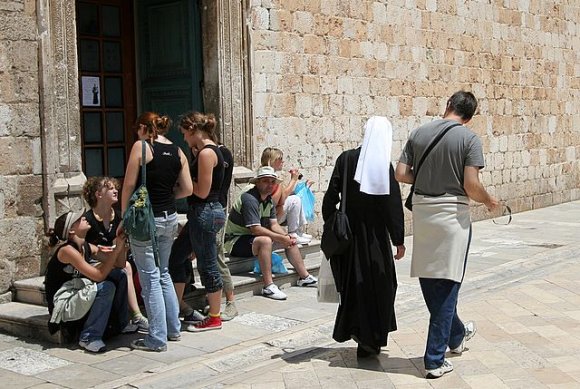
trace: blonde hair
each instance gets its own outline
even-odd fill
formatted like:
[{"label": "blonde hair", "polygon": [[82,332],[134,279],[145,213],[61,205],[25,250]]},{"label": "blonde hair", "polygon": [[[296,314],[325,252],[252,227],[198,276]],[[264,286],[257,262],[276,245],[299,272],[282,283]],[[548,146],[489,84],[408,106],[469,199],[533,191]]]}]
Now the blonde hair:
[{"label": "blonde hair", "polygon": [[275,161],[283,158],[283,152],[279,149],[271,147],[268,147],[263,150],[261,158],[261,166],[272,166],[272,165]]}]

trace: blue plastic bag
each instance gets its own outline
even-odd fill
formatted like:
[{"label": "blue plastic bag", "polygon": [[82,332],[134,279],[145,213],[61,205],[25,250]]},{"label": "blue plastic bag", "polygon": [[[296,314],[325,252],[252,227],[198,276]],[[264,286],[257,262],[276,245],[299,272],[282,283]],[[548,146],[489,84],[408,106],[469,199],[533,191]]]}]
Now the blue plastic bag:
[{"label": "blue plastic bag", "polygon": [[307,182],[301,181],[296,184],[294,193],[301,199],[303,211],[308,222],[313,222],[315,215],[314,209],[315,203],[315,198],[313,193],[306,183]]},{"label": "blue plastic bag", "polygon": [[[272,265],[272,274],[287,274],[288,271],[283,262],[283,258],[277,253],[273,252],[271,257]],[[254,266],[253,273],[260,276],[261,272],[259,261],[256,256],[254,259]]]}]

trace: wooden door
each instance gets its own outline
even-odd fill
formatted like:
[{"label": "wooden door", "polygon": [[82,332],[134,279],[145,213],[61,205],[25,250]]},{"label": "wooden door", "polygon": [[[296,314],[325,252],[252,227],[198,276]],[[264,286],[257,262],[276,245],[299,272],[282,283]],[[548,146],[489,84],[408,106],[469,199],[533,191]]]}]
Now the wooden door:
[{"label": "wooden door", "polygon": [[140,112],[152,111],[167,115],[173,120],[173,125],[168,135],[170,139],[189,153],[182,135],[177,128],[180,115],[192,110],[203,111],[202,94],[202,77],[203,73],[202,62],[201,33],[199,5],[198,0],[137,0],[136,4],[136,19],[138,47],[138,58],[140,101]]},{"label": "wooden door", "polygon": [[133,8],[131,1],[123,0],[84,0],[76,2],[77,42],[79,65],[80,103],[83,168],[86,176],[103,176],[122,177],[125,171],[126,157],[133,142],[132,125],[136,115]]}]

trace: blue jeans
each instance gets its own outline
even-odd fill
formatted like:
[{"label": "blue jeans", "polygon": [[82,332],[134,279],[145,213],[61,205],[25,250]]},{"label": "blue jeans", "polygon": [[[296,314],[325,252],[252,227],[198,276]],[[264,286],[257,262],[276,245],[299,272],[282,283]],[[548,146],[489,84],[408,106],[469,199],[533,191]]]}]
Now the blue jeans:
[{"label": "blue jeans", "polygon": [[148,316],[149,322],[149,333],[144,340],[146,346],[152,349],[158,349],[166,345],[168,336],[178,336],[182,327],[179,318],[179,305],[171,278],[168,272],[168,265],[172,244],[178,228],[177,213],[168,215],[155,218],[157,242],[159,254],[159,268],[155,264],[151,241],[139,241],[132,239],[130,241],[136,267],[139,273],[139,277],[142,290],[141,292]]},{"label": "blue jeans", "polygon": [[464,325],[458,316],[457,311],[457,307],[458,295],[461,283],[445,279],[440,279],[420,278],[419,280],[424,299],[430,314],[429,328],[426,349],[424,356],[425,369],[434,369],[439,367],[444,363],[446,349],[448,345],[451,349],[458,347],[461,343],[465,334]]},{"label": "blue jeans", "polygon": [[225,215],[222,205],[218,202],[213,202],[209,203],[198,203],[191,205],[188,213],[189,231],[189,236],[193,250],[196,254],[197,260],[197,267],[200,274],[201,281],[208,293],[220,291],[223,287],[223,281],[217,263],[217,234],[225,223]]},{"label": "blue jeans", "polygon": [[113,269],[105,281],[97,283],[97,294],[85,321],[79,337],[79,341],[89,342],[102,339],[104,336],[115,335],[121,332],[128,323],[127,284],[127,280],[126,273],[121,269]]}]

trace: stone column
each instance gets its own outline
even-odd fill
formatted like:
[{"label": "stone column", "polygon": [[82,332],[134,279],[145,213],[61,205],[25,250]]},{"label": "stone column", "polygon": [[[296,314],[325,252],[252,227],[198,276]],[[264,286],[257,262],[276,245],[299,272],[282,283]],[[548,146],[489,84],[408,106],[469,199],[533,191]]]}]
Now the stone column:
[{"label": "stone column", "polygon": [[39,44],[39,84],[42,151],[42,165],[44,180],[44,197],[43,204],[46,228],[51,227],[57,216],[69,209],[77,210],[85,207],[81,197],[83,183],[86,179],[82,171],[80,113],[76,27],[75,2],[66,0],[37,0]]},{"label": "stone column", "polygon": [[221,141],[231,148],[236,164],[248,166],[252,166],[252,122],[251,99],[251,80],[249,68],[249,55],[250,51],[248,38],[247,9],[249,3],[245,0],[201,0],[202,33],[204,64],[204,93],[205,111],[218,114],[220,125]]}]

